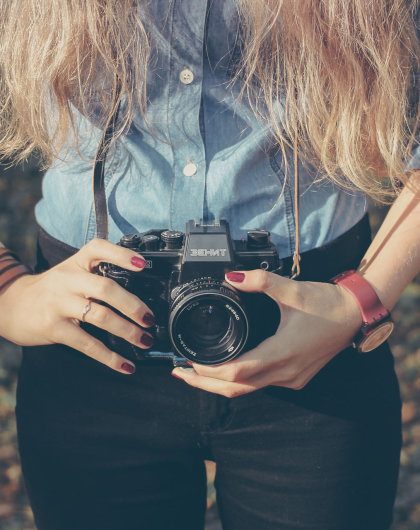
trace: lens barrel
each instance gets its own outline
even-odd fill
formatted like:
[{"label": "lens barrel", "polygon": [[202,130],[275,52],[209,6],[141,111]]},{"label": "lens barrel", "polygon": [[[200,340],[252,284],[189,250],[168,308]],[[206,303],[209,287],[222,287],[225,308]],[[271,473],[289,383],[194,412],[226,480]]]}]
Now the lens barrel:
[{"label": "lens barrel", "polygon": [[176,351],[187,359],[200,364],[209,365],[217,365],[232,359],[239,355],[246,343],[249,331],[249,323],[238,292],[221,280],[206,277],[197,279],[177,287],[171,293],[172,302],[169,315],[169,336]]}]

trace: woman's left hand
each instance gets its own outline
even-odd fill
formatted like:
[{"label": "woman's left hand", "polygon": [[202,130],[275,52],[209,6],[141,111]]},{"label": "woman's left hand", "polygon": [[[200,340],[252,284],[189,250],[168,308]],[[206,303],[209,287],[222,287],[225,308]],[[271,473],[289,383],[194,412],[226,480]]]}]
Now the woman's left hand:
[{"label": "woman's left hand", "polygon": [[268,338],[255,348],[231,361],[217,366],[192,365],[192,369],[175,368],[172,374],[182,379],[189,385],[228,397],[235,397],[271,385],[286,387],[297,390],[302,388],[338,353],[350,345],[353,338],[362,324],[361,314],[354,297],[342,287],[334,284],[324,283],[294,281],[262,270],[255,270],[242,273],[235,272],[226,276],[226,280],[239,290],[250,292],[263,292],[276,301],[281,310],[281,322],[274,336]]}]

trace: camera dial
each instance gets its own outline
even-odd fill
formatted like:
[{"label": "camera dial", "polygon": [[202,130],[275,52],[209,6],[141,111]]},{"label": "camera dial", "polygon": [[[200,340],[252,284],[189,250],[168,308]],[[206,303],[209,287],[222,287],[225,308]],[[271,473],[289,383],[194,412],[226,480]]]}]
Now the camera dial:
[{"label": "camera dial", "polygon": [[158,251],[160,246],[160,238],[155,235],[147,234],[142,237],[141,242],[143,248],[147,251]]},{"label": "camera dial", "polygon": [[165,245],[165,248],[169,250],[178,249],[182,248],[184,235],[182,232],[173,230],[167,230],[161,233],[161,238]]},{"label": "camera dial", "polygon": [[247,236],[247,244],[249,248],[255,249],[269,247],[270,245],[270,232],[265,230],[255,229],[248,231]]},{"label": "camera dial", "polygon": [[120,240],[120,245],[126,248],[135,249],[137,249],[141,242],[141,235],[136,233],[132,234],[124,235]]}]

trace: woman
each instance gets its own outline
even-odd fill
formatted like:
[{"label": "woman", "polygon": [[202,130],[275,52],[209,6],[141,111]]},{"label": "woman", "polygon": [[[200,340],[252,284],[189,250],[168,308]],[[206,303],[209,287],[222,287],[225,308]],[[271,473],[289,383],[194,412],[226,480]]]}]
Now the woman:
[{"label": "woman", "polygon": [[[414,79],[418,61],[418,45],[414,20],[415,2],[382,0],[374,2],[335,0],[141,1],[106,1],[2,1],[2,153],[22,158],[37,148],[49,166],[36,213],[40,228],[38,274],[29,275],[3,251],[0,334],[25,347],[17,397],[17,418],[22,466],[38,529],[202,529],[205,500],[204,458],[216,460],[218,505],[225,529],[387,529],[391,524],[400,449],[400,403],[392,356],[384,341],[390,330],[388,312],[420,268],[419,187],[414,136],[417,127]],[[109,349],[98,337],[103,329],[145,350],[153,348],[153,311],[146,303],[111,280],[94,274],[101,261],[141,273],[147,263],[137,252],[115,245],[123,234],[166,228],[183,230],[188,219],[228,219],[234,240],[254,227],[269,230],[285,266],[281,275],[261,270],[227,272],[226,281],[240,291],[267,293],[279,306],[282,320],[275,334],[250,351],[223,365],[173,369],[163,360],[137,361]],[[365,217],[367,193],[380,198],[395,193],[399,195],[371,246]],[[92,162],[95,157],[100,189],[106,191],[106,203],[95,202],[91,191]],[[330,281],[334,275],[359,267],[358,271]],[[391,188],[383,186],[383,175],[390,175]],[[88,334],[81,321],[94,326]]]}]

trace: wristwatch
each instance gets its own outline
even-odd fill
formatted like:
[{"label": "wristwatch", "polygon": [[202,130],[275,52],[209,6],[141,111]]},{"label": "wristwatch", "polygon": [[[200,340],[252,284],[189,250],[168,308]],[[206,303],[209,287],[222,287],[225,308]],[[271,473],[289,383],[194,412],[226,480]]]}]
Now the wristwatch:
[{"label": "wristwatch", "polygon": [[369,352],[375,349],[388,339],[394,328],[389,311],[384,307],[372,286],[361,276],[357,274],[355,270],[350,270],[337,275],[330,280],[331,282],[342,286],[354,296],[360,309],[363,321],[361,328],[354,338],[352,345],[355,349],[362,353]]}]

